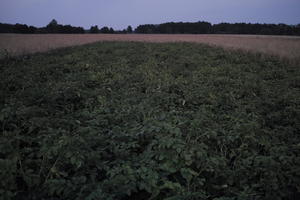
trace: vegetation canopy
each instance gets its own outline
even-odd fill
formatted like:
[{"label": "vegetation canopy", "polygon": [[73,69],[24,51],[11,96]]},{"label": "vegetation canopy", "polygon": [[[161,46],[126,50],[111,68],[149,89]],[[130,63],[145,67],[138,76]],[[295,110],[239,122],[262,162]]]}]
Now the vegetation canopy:
[{"label": "vegetation canopy", "polygon": [[116,33],[121,34],[129,33],[158,34],[243,34],[266,35],[300,35],[300,24],[296,25],[278,24],[266,24],[238,23],[226,23],[212,24],[208,22],[201,21],[197,22],[173,22],[158,24],[148,24],[140,25],[133,31],[132,27],[128,25],[127,29],[120,30],[116,30],[116,31],[111,28],[105,26],[99,30],[97,25],[89,27],[91,28],[85,31],[82,27],[73,27],[70,25],[60,25],[54,18],[46,27],[38,28],[32,26],[28,26],[24,24],[17,24],[13,25],[0,23],[0,33],[68,33]]},{"label": "vegetation canopy", "polygon": [[298,67],[271,57],[227,51],[202,45],[183,43],[162,44],[117,42],[104,42],[85,46],[56,50],[48,53],[16,58],[9,58],[0,60],[0,199],[89,200],[141,200],[237,200],[248,199],[287,200],[300,198],[300,149],[299,82],[300,72]]}]

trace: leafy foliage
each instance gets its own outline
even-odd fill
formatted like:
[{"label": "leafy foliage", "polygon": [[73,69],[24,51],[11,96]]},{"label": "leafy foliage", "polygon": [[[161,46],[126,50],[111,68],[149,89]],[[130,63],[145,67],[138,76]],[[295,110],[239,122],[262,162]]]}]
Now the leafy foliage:
[{"label": "leafy foliage", "polygon": [[298,199],[300,195],[300,177],[299,68],[273,58],[236,52],[231,52],[196,44],[179,43],[167,44],[157,44],[104,42],[80,47],[69,48],[30,56],[0,60],[0,199],[64,199],[93,200],[98,199],[115,200],[154,199],[179,200],[205,199],[209,200],[270,199]]}]

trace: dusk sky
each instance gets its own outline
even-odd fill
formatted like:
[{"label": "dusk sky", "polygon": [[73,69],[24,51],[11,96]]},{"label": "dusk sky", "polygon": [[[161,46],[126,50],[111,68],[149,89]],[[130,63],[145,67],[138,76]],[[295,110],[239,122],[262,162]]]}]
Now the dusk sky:
[{"label": "dusk sky", "polygon": [[0,22],[5,23],[21,23],[40,27],[48,24],[52,19],[56,19],[60,24],[68,24],[88,28],[92,25],[105,26],[109,26],[115,29],[121,29],[126,28],[129,24],[135,27],[140,24],[155,24],[173,21],[177,22],[181,21],[186,22],[207,21],[212,23],[229,22],[272,23],[300,24],[300,0],[0,0]]}]

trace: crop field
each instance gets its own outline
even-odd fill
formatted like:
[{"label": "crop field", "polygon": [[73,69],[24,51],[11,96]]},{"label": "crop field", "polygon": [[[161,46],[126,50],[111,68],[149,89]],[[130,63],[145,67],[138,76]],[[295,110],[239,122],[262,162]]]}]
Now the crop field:
[{"label": "crop field", "polygon": [[173,34],[97,34],[44,34],[40,35],[36,34],[31,35],[17,34],[0,34],[0,52],[3,58],[4,54],[15,55],[21,55],[31,53],[49,51],[47,50],[63,47],[86,44],[98,41],[128,41],[151,42],[184,42],[201,43],[232,49],[238,49],[246,51],[263,53],[300,61],[300,37],[292,36],[270,36],[248,35],[211,35]]},{"label": "crop field", "polygon": [[[33,199],[54,200],[232,200],[300,200],[300,75],[299,65],[275,57],[258,54],[251,54],[241,51],[230,51],[201,44],[182,43],[99,42],[93,44],[59,49],[48,52],[16,57],[6,57],[0,60],[0,199],[29,200]],[[30,40],[16,39],[14,49],[27,47],[30,52],[34,49],[39,51],[61,45],[65,46],[95,41],[98,36],[89,36],[91,40],[77,40],[80,36],[66,36],[62,45],[57,36],[34,36],[35,41],[45,41],[31,44]],[[133,36],[129,35],[125,37],[139,37],[150,42],[155,37],[165,41],[163,36]],[[291,46],[299,43],[298,39],[285,38]],[[52,38],[51,46],[46,46],[45,37]],[[278,41],[277,37],[268,37],[265,41]],[[292,50],[286,47],[287,51],[300,51],[299,46]],[[33,38],[33,36],[13,36],[17,38]],[[36,49],[36,44],[41,44],[40,49]],[[111,36],[100,36],[103,40]],[[253,36],[253,41],[261,39]],[[284,49],[274,49],[279,52]]]}]

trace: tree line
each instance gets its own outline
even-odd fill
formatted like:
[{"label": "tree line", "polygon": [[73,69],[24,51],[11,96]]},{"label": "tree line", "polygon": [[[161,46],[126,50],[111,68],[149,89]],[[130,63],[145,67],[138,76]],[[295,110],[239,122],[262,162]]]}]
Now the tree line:
[{"label": "tree line", "polygon": [[97,25],[91,26],[89,30],[85,30],[81,27],[76,27],[69,25],[64,25],[58,24],[54,18],[47,26],[39,28],[33,26],[29,26],[25,24],[14,24],[16,25],[0,23],[0,33],[26,33],[31,34],[40,33],[66,33],[64,34],[73,33],[94,33],[92,34],[103,33],[117,34],[120,33],[132,33],[155,34],[249,34],[272,35],[300,35],[300,24],[296,25],[276,24],[264,24],[238,23],[226,23],[212,24],[208,22],[201,21],[192,23],[190,22],[172,22],[160,24],[150,24],[140,25],[134,30],[130,25],[126,29],[120,30],[114,30],[113,28],[105,26],[100,29]]},{"label": "tree line", "polygon": [[211,23],[207,22],[201,22],[189,23],[179,22],[177,23],[171,22],[169,23],[165,23],[156,25],[152,24],[147,24],[138,26],[135,30],[135,33],[154,34],[158,33],[163,34],[250,34],[273,35],[300,35],[300,24],[296,25],[276,24],[261,24],[255,23],[257,24],[245,23],[221,23],[212,25]]},{"label": "tree line", "polygon": [[80,27],[76,27],[69,25],[64,25],[58,24],[56,20],[54,18],[47,26],[39,28],[33,26],[29,26],[25,24],[14,24],[16,25],[0,23],[0,33],[18,33],[29,34],[33,34],[38,33],[36,34],[51,33],[85,33],[85,32],[84,28]]},{"label": "tree line", "polygon": [[97,25],[93,26],[88,30],[83,29],[85,28],[80,27],[76,27],[69,25],[64,25],[58,24],[58,23],[54,18],[47,26],[39,28],[33,26],[29,26],[25,24],[14,24],[16,25],[10,24],[0,23],[0,33],[11,33],[32,34],[41,34],[45,33],[49,34],[53,33],[74,34],[79,33],[77,34],[90,33],[111,33],[109,34],[118,33],[133,33],[133,30],[131,26],[128,26],[127,29],[115,31],[113,28],[105,26],[99,29]]}]

